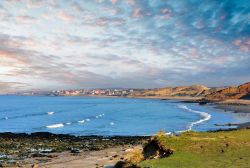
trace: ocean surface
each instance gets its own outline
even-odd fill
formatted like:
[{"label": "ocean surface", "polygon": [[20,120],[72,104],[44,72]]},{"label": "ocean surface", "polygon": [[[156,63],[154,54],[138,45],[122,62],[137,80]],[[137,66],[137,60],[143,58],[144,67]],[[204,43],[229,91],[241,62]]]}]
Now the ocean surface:
[{"label": "ocean surface", "polygon": [[35,96],[0,96],[0,132],[24,132],[28,133],[35,132],[47,132],[80,135],[102,135],[106,136],[119,135],[150,135],[155,134],[158,130],[163,130],[167,132],[179,132],[187,130],[201,131],[214,130],[222,128],[224,129],[229,127],[218,127],[213,124],[237,123],[250,121],[249,117],[235,113],[225,112],[214,108],[210,106],[201,106],[194,104],[170,100],[143,99],[127,98],[107,98],[85,97],[57,97]]}]

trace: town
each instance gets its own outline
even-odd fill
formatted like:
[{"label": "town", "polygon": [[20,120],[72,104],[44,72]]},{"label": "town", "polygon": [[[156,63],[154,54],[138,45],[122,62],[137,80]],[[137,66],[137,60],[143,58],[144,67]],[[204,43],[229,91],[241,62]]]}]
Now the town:
[{"label": "town", "polygon": [[126,96],[131,95],[134,91],[134,89],[80,89],[78,90],[54,90],[49,93],[50,96],[92,96],[90,95],[97,96]]}]

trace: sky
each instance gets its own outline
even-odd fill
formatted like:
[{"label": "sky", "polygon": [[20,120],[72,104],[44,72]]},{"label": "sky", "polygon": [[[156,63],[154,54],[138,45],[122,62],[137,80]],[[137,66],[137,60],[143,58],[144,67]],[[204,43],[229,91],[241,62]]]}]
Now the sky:
[{"label": "sky", "polygon": [[202,84],[208,86],[215,86],[236,85],[250,81],[250,5],[249,0],[0,0],[0,93],[36,89],[46,90],[57,89],[100,88],[152,88],[168,86],[175,86],[197,84]]}]

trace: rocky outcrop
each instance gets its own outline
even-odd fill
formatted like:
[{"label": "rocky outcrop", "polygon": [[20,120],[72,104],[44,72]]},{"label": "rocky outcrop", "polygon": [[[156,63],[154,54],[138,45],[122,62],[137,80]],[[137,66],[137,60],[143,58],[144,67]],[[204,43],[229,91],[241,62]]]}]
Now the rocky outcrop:
[{"label": "rocky outcrop", "polygon": [[128,158],[117,162],[114,167],[117,168],[140,168],[139,163],[144,160],[154,159],[165,158],[163,157],[168,157],[174,153],[174,150],[165,146],[163,140],[165,140],[167,138],[165,132],[159,131],[156,136],[151,137],[148,141],[144,146],[142,151],[134,150],[132,150]]},{"label": "rocky outcrop", "polygon": [[212,93],[205,96],[205,99],[210,100],[217,100],[234,99],[249,99],[250,95],[250,82],[243,84],[238,86],[230,87],[223,89],[220,90]]},{"label": "rocky outcrop", "polygon": [[145,159],[155,159],[160,158],[167,157],[173,154],[174,152],[174,150],[170,149],[166,149],[163,145],[162,146],[156,138],[153,138],[155,139],[151,139],[144,147],[143,150],[143,154]]}]

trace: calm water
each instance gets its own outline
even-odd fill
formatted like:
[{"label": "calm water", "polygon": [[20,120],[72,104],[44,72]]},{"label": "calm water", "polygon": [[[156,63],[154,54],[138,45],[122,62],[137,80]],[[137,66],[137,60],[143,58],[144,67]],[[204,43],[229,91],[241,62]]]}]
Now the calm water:
[{"label": "calm water", "polygon": [[214,126],[215,123],[242,122],[250,119],[244,116],[240,116],[233,113],[226,113],[207,106],[200,106],[193,104],[187,104],[174,101],[143,99],[117,98],[102,98],[80,97],[63,97],[27,96],[0,96],[0,132],[31,132],[46,131],[56,133],[65,133],[77,135],[149,135],[154,134],[160,130],[164,130],[168,132],[180,131],[190,129],[198,131],[202,131],[218,129],[219,127]]}]

